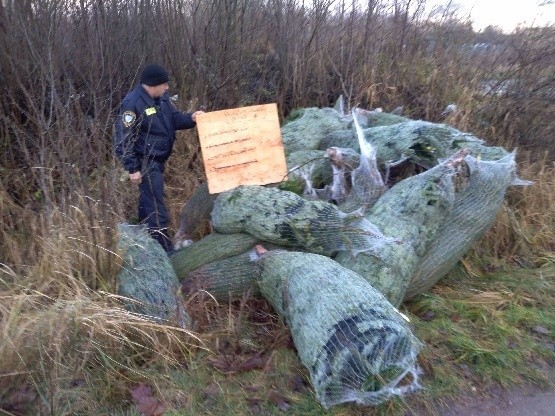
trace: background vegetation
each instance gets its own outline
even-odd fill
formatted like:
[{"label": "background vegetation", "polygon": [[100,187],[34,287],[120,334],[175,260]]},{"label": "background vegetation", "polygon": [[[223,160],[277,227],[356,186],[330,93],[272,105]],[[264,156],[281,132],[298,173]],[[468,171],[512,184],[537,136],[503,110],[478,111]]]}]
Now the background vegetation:
[{"label": "background vegetation", "polygon": [[[299,106],[331,106],[341,93],[351,105],[389,110],[402,105],[408,117],[446,123],[508,149],[518,148],[520,176],[536,183],[531,187],[511,189],[494,227],[462,262],[459,277],[405,306],[423,340],[432,341],[422,355],[430,394],[451,395],[478,382],[545,381],[545,368],[553,364],[553,271],[555,244],[555,27],[523,29],[509,35],[491,27],[479,33],[452,9],[442,8],[429,15],[424,0],[216,0],[3,0],[0,4],[0,161],[0,408],[6,414],[136,414],[154,414],[163,407],[176,414],[228,414],[276,412],[293,407],[294,414],[325,414],[309,393],[305,375],[291,348],[286,328],[265,304],[251,299],[233,305],[215,305],[208,300],[190,299],[187,305],[199,323],[196,335],[148,323],[121,310],[113,295],[118,265],[115,225],[131,218],[137,194],[111,155],[113,117],[121,98],[133,87],[144,64],[158,61],[169,69],[180,109],[193,110],[205,105],[210,110],[277,102],[282,118]],[[167,169],[168,204],[175,222],[185,201],[204,177],[197,139],[192,132],[183,133]],[[375,412],[394,413],[408,405],[394,401]],[[449,102],[458,104],[458,112],[445,118],[441,112]],[[337,412],[356,415],[357,409],[346,406]],[[526,269],[525,273],[504,270],[516,266]],[[237,374],[232,380],[221,373]],[[464,370],[470,374],[453,379]]]}]

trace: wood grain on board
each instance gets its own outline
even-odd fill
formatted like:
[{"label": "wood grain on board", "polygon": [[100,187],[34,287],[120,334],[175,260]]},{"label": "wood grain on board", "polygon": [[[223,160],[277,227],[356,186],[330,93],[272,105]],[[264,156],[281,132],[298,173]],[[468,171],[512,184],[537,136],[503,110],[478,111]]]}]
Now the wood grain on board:
[{"label": "wood grain on board", "polygon": [[205,113],[197,117],[197,126],[209,191],[211,194],[226,191],[240,185],[261,185],[280,182],[286,179],[287,171],[276,104],[266,104],[211,112]]}]

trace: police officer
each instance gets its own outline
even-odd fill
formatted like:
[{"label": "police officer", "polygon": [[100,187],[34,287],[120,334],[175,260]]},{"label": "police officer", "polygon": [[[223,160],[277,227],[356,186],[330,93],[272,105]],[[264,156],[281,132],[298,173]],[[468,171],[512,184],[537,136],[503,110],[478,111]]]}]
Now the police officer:
[{"label": "police officer", "polygon": [[115,153],[129,174],[130,181],[134,184],[139,185],[140,193],[138,205],[138,213],[139,221],[147,223],[151,234],[167,252],[171,252],[171,241],[167,230],[169,219],[167,210],[164,204],[163,185],[164,164],[172,152],[176,130],[195,128],[197,116],[203,112],[186,113],[178,110],[170,101],[167,93],[169,77],[167,71],[159,64],[152,64],[145,67],[141,74],[140,82],[122,101],[115,123]]}]

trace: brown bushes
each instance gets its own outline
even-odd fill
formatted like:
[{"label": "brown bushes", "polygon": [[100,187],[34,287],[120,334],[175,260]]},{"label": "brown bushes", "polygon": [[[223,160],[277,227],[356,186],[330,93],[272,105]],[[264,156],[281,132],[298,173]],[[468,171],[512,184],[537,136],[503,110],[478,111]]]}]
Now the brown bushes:
[{"label": "brown bushes", "polygon": [[[309,6],[297,0],[236,0],[212,1],[190,0],[88,0],[28,0],[3,2],[0,11],[0,46],[4,58],[0,63],[0,120],[2,210],[30,220],[3,222],[0,241],[7,264],[32,263],[20,238],[24,235],[35,252],[40,252],[38,237],[51,231],[54,213],[68,214],[75,206],[83,213],[83,224],[95,245],[112,240],[96,234],[110,233],[115,223],[129,217],[134,208],[135,191],[122,182],[111,154],[112,118],[121,98],[132,87],[143,64],[156,61],[168,66],[173,77],[172,93],[179,93],[179,106],[185,110],[205,105],[210,110],[276,101],[283,117],[293,108],[308,106],[329,106],[342,93],[350,105],[381,107],[388,111],[402,104],[408,117],[448,122],[497,144],[534,151],[537,156],[548,150],[548,161],[554,156],[549,139],[553,134],[553,28],[542,28],[505,35],[491,30],[478,35],[453,13],[444,13],[442,19],[428,20],[421,1],[414,10],[407,1],[371,1],[362,8],[349,1],[313,0]],[[168,201],[175,220],[181,206],[204,176],[196,137],[185,134],[168,166]],[[440,113],[451,101],[458,104],[459,112],[447,120]],[[477,41],[489,45],[485,51],[472,47]],[[484,83],[498,88],[485,90]]]}]

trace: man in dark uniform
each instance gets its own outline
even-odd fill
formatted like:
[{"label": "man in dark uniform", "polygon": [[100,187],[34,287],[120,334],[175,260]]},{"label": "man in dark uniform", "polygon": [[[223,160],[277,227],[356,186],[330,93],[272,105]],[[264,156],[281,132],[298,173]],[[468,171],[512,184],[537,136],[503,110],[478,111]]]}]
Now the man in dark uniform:
[{"label": "man in dark uniform", "polygon": [[115,154],[129,173],[130,182],[139,186],[140,191],[138,210],[139,221],[147,223],[151,234],[167,252],[171,252],[171,242],[167,229],[169,220],[168,213],[164,204],[163,185],[164,164],[172,152],[176,130],[195,128],[196,124],[196,117],[204,112],[185,113],[178,110],[170,101],[167,93],[169,77],[167,72],[161,65],[153,64],[145,67],[141,74],[140,83],[123,99],[115,124]]}]

